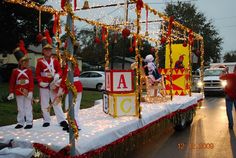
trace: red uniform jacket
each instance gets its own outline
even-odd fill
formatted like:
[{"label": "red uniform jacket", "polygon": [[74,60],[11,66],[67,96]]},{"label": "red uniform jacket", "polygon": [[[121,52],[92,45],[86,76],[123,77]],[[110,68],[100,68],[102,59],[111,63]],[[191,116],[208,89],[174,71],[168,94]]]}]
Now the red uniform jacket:
[{"label": "red uniform jacket", "polygon": [[236,99],[236,75],[235,73],[231,73],[229,74],[225,74],[220,76],[220,79],[225,80],[227,80],[227,84],[225,88],[225,91],[228,96],[232,99]]},{"label": "red uniform jacket", "polygon": [[[28,94],[27,92],[32,92],[34,87],[34,84],[32,70],[29,68],[21,69],[17,68],[12,71],[10,82],[10,90],[9,88],[10,93],[15,93],[17,95],[29,95]],[[27,93],[23,94],[23,93],[25,90],[26,92]]]},{"label": "red uniform jacket", "polygon": [[[78,78],[80,75],[80,71],[77,65],[74,69],[74,85],[76,88],[77,92],[82,92],[83,88],[81,83],[78,79]],[[65,69],[64,67],[63,74],[61,83],[61,87],[64,89],[66,94],[68,93],[68,88],[67,90],[66,84],[65,84],[68,73],[68,66],[66,63]]]},{"label": "red uniform jacket", "polygon": [[[38,83],[43,82],[49,83],[53,81],[53,76],[54,78],[55,74],[58,74],[60,76],[62,76],[62,72],[59,61],[55,58],[51,57],[49,61],[45,60],[45,58],[39,58],[37,61],[36,72],[36,76]],[[43,88],[42,86],[41,88]]]}]

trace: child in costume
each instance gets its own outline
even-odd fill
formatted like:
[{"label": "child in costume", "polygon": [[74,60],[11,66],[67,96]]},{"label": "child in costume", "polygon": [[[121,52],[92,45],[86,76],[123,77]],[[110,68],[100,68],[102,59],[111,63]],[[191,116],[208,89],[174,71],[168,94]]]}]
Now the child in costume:
[{"label": "child in costume", "polygon": [[[81,130],[81,126],[79,122],[79,113],[83,89],[82,84],[79,80],[80,72],[80,70],[77,63],[76,63],[74,67],[73,79],[74,83],[73,83],[76,89],[77,94],[76,98],[76,102],[74,108],[74,118],[76,122],[76,124],[79,130]],[[66,63],[64,63],[63,77],[62,78],[61,85],[58,91],[58,96],[65,94],[67,94],[65,100],[65,109],[68,110],[69,105],[68,90],[66,86],[66,82],[68,74],[68,64]]]},{"label": "child in costume", "polygon": [[68,124],[66,121],[65,116],[62,109],[60,100],[58,103],[57,89],[56,91],[56,89],[60,84],[60,78],[62,74],[62,72],[59,61],[56,58],[52,57],[52,40],[50,36],[48,31],[46,29],[45,33],[45,37],[43,37],[41,41],[42,43],[42,49],[43,57],[38,59],[36,69],[36,77],[38,81],[39,85],[40,95],[41,111],[42,109],[44,124],[43,122],[43,127],[47,127],[50,126],[50,120],[51,122],[50,113],[50,107],[52,106],[54,110],[57,120],[60,126],[62,126],[64,130],[68,131],[69,129]]},{"label": "child in costume", "polygon": [[25,125],[24,129],[29,129],[33,127],[33,123],[32,104],[33,90],[34,86],[32,70],[28,67],[29,63],[28,53],[27,52],[24,46],[24,42],[21,40],[18,47],[15,49],[14,54],[19,64],[19,67],[13,70],[12,73],[10,81],[10,93],[7,99],[10,100],[14,99],[14,92],[16,96],[17,107],[18,111],[17,118],[17,125],[14,127],[17,129],[22,128],[26,122],[26,127]]}]

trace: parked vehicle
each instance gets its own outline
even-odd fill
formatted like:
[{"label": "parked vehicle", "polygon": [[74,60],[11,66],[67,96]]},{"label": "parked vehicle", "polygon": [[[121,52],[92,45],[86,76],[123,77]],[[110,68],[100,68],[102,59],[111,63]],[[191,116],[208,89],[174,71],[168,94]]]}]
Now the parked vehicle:
[{"label": "parked vehicle", "polygon": [[99,91],[101,91],[101,89],[104,82],[105,84],[105,73],[102,71],[85,71],[83,72],[82,72],[79,78],[79,79],[81,82],[83,86],[83,88],[96,89]]}]

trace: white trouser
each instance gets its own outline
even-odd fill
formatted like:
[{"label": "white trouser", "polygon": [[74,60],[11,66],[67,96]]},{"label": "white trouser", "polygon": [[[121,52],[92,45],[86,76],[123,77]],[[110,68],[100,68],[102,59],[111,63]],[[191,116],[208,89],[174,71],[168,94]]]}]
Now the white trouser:
[{"label": "white trouser", "polygon": [[[56,96],[57,98],[57,93],[53,92],[54,91],[49,91],[49,89],[41,88],[40,89],[40,96],[41,108],[43,115],[44,123],[50,123],[51,120],[49,110],[48,111],[49,104],[50,99],[52,103]],[[61,104],[61,102],[57,103],[59,104],[54,104],[53,106],[54,112],[56,116],[58,123],[63,122],[61,121],[65,121],[65,116],[62,109]]]},{"label": "white trouser", "polygon": [[31,100],[24,96],[21,96],[17,95],[16,98],[18,112],[17,116],[17,120],[18,124],[22,125],[23,126],[26,120],[26,125],[31,125],[33,124],[33,120],[32,107]]},{"label": "white trouser", "polygon": [[[79,120],[79,113],[81,101],[82,96],[82,92],[78,92],[77,94],[76,103],[74,109],[74,117],[77,123],[78,127],[81,127]],[[65,100],[65,106],[67,110],[69,106],[69,104],[68,95],[67,93]]]}]

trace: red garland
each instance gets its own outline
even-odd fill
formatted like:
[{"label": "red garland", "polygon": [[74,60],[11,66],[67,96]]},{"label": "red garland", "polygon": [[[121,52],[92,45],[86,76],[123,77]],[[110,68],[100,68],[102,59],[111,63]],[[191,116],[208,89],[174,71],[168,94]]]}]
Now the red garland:
[{"label": "red garland", "polygon": [[[155,124],[160,122],[165,119],[169,119],[173,118],[176,114],[186,112],[196,107],[197,107],[198,104],[194,104],[184,109],[182,109],[175,111],[152,122],[143,127],[138,129],[135,131],[131,132],[128,134],[120,138],[113,142],[102,147],[101,148],[90,151],[78,156],[72,156],[74,157],[69,156],[69,150],[70,150],[69,146],[67,146],[62,149],[58,152],[56,152],[52,150],[46,146],[42,144],[37,143],[33,143],[33,147],[46,155],[52,158],[86,158],[91,157],[98,154],[102,153],[112,146],[119,144],[123,142],[130,137],[134,135],[136,135],[154,125]],[[204,99],[201,99],[197,101],[199,102],[203,100]]]},{"label": "red garland", "polygon": [[[145,130],[157,123],[158,123],[165,119],[170,119],[174,117],[177,113],[185,112],[196,107],[197,105],[198,104],[194,104],[185,109],[178,110],[167,115],[160,118],[159,119],[152,122],[143,127],[138,129],[135,131],[131,132],[128,134],[120,138],[113,142],[102,147],[98,149],[96,149],[92,151],[90,151],[81,155],[73,157],[74,158],[86,158],[91,157],[95,155],[99,154],[105,151],[109,148],[115,145],[123,142],[130,137],[134,135],[136,135],[144,130]],[[197,101],[199,102],[202,100]]]},{"label": "red garland", "polygon": [[70,155],[70,147],[68,146],[64,147],[64,148],[57,152],[49,148],[45,145],[37,143],[33,143],[33,147],[37,150],[38,150],[44,154],[50,157],[51,158],[68,158],[72,157]]}]

